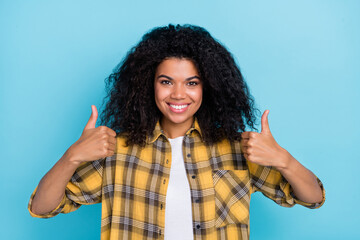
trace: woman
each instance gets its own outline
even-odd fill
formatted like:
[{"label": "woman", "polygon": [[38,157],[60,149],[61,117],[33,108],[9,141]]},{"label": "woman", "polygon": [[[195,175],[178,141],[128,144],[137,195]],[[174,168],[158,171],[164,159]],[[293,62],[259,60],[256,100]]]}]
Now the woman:
[{"label": "woman", "polygon": [[255,114],[254,101],[242,76],[230,53],[203,28],[189,25],[171,25],[154,29],[145,35],[138,45],[130,51],[125,59],[108,79],[108,95],[106,107],[102,115],[102,126],[95,127],[98,114],[95,106],[80,139],[72,145],[40,182],[29,202],[29,211],[35,217],[52,217],[60,212],[69,213],[84,204],[102,203],[101,239],[222,239],[249,239],[249,206],[251,193],[259,191],[282,206],[290,207],[297,203],[310,208],[319,208],[325,201],[324,189],[320,181],[285,150],[277,144],[270,131],[267,117],[269,112],[265,111],[261,119],[261,132],[245,132],[246,125],[254,130]]}]

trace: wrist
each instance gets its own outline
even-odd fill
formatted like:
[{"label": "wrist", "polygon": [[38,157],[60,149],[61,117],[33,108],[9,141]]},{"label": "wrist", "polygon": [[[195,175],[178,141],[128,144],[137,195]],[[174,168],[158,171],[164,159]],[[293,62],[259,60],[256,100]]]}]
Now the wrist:
[{"label": "wrist", "polygon": [[61,160],[67,164],[71,165],[76,168],[82,163],[76,156],[73,152],[72,149],[72,147],[70,147],[64,154],[61,159]]},{"label": "wrist", "polygon": [[275,167],[281,172],[286,171],[290,168],[291,164],[294,160],[294,159],[290,153],[285,149],[282,148],[281,151],[280,155],[279,153],[279,158],[278,165]]}]

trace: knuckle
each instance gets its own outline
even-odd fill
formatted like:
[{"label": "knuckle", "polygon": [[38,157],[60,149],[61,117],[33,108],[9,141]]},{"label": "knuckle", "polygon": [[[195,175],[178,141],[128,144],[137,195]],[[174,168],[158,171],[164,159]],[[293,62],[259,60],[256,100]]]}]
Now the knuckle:
[{"label": "knuckle", "polygon": [[102,132],[106,131],[106,126],[101,126],[100,125],[99,130]]},{"label": "knuckle", "polygon": [[249,134],[250,138],[255,138],[256,137],[256,133],[254,132],[250,132]]},{"label": "knuckle", "polygon": [[108,139],[108,135],[105,133],[104,132],[101,136],[101,139],[107,141]]}]

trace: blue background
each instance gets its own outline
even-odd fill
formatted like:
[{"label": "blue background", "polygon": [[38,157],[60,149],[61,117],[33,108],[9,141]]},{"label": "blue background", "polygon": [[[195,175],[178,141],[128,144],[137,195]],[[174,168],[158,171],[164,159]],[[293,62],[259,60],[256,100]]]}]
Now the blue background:
[{"label": "blue background", "polygon": [[317,210],[310,210],[298,205],[290,209],[280,207],[259,193],[253,195],[251,206],[251,239],[354,239],[360,237],[358,230],[359,173],[359,123],[360,83],[360,1],[267,1],[263,0],[253,1],[137,1],[33,1],[1,0],[0,5],[0,78],[1,194],[0,239],[100,239],[100,205],[84,206],[72,213],[45,220],[30,217],[26,207],[31,193],[41,178],[63,154],[68,147],[78,139],[90,115],[91,103],[100,108],[104,94],[104,80],[131,47],[139,41],[142,35],[153,27],[173,23],[189,23],[203,26],[234,54],[260,110],[270,109],[269,120],[270,127],[277,142],[322,180],[327,191],[327,200],[323,207]]}]

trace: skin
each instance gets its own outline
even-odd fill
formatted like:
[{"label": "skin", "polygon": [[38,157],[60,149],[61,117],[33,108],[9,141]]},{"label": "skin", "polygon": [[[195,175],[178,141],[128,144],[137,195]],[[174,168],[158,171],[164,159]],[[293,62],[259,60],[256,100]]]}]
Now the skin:
[{"label": "skin", "polygon": [[41,179],[32,203],[32,211],[36,214],[44,214],[49,212],[57,207],[61,201],[65,193],[65,189],[72,176],[81,163],[92,161],[114,155],[116,143],[116,132],[105,126],[95,127],[98,114],[96,107],[92,104],[92,112],[90,118],[83,131],[81,136],[65,153],[46,175]]},{"label": "skin", "polygon": [[[194,115],[201,106],[203,89],[202,83],[197,69],[192,61],[187,59],[169,58],[160,63],[157,68],[154,81],[155,101],[158,108],[162,112],[161,126],[166,135],[171,138],[174,138],[185,135],[186,131],[191,127],[194,119]],[[174,105],[179,106],[183,106],[187,105],[188,106],[180,110],[173,107]]]},{"label": "skin", "polygon": [[[157,68],[154,80],[155,98],[157,106],[162,113],[161,125],[166,135],[170,138],[175,138],[184,135],[191,126],[194,119],[194,115],[200,107],[202,102],[203,86],[197,70],[192,61],[186,59],[170,58],[163,61]],[[98,115],[96,107],[92,104],[92,114],[82,133],[81,137],[72,145],[46,175],[41,179],[32,203],[32,212],[36,214],[44,214],[50,212],[58,206],[64,195],[66,186],[77,168],[83,163],[107,157],[113,155],[116,147],[116,132],[105,126],[95,127]],[[270,131],[267,115],[270,111],[266,110],[261,118],[262,129],[260,133],[254,132],[242,132],[241,148],[247,160],[258,164],[277,168],[293,187],[295,195],[302,201],[310,203],[322,202],[322,192],[314,174],[303,166],[276,142]],[[182,110],[168,104],[177,105],[187,105]]]},{"label": "skin", "polygon": [[[203,92],[200,78],[192,78],[200,75],[192,61],[186,59],[170,58],[163,61],[158,67],[155,76],[154,86],[155,92],[155,99],[157,106],[162,113],[161,125],[166,135],[171,138],[183,136],[192,124],[194,115],[201,105]],[[241,145],[245,158],[249,161],[265,166],[274,166],[285,177],[292,187],[296,196],[301,200],[308,203],[317,203],[322,201],[322,192],[315,175],[298,162],[291,154],[277,143],[272,135],[269,126],[268,119],[269,109],[262,114],[261,124],[262,128],[261,133],[253,132],[242,132],[242,138]],[[179,104],[190,104],[189,107],[180,113],[174,112],[168,103]]]},{"label": "skin", "polygon": [[270,130],[268,119],[269,110],[265,110],[261,119],[261,133],[253,132],[242,132],[241,148],[245,158],[249,161],[265,166],[273,166],[282,174],[292,187],[297,198],[308,203],[318,203],[322,201],[322,192],[315,175],[298,162],[290,153],[279,145],[275,140]]}]

